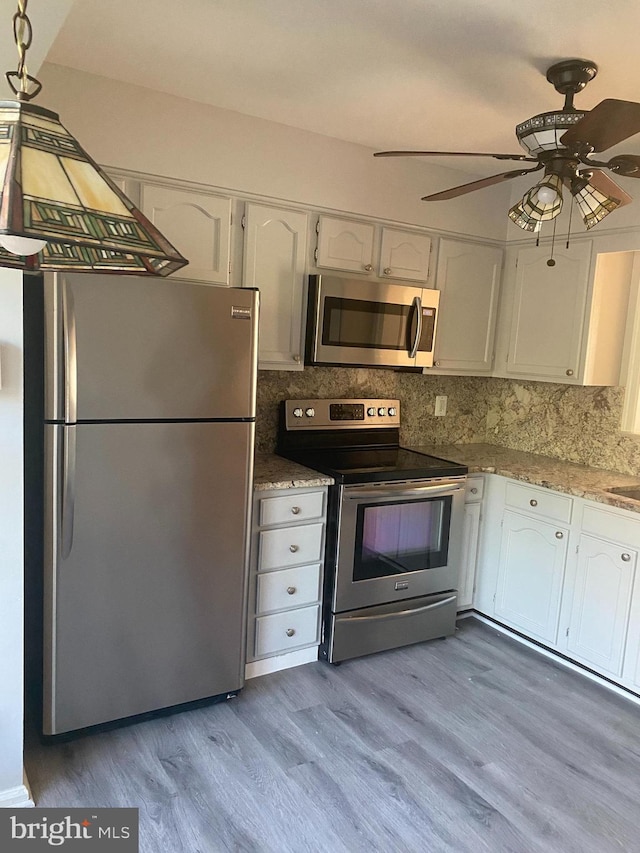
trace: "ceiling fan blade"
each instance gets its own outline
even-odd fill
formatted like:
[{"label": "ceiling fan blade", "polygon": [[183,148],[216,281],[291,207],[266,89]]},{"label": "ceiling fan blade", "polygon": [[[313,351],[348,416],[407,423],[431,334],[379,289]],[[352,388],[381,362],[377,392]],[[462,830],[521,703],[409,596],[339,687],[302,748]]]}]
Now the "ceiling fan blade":
[{"label": "ceiling fan blade", "polygon": [[607,197],[615,199],[620,202],[619,206],[623,206],[632,202],[632,197],[627,193],[603,171],[598,169],[592,170],[581,170],[577,173],[579,177],[587,178],[590,185]]},{"label": "ceiling fan blade", "polygon": [[520,170],[516,170],[498,174],[480,180],[457,186],[448,190],[433,194],[422,198],[423,201],[449,200],[468,193],[477,190],[517,177],[522,176],[537,171],[542,168],[542,163],[533,169]]},{"label": "ceiling fan blade", "polygon": [[561,144],[567,146],[578,145],[582,143],[589,146],[593,151],[600,152],[640,132],[640,103],[611,99],[606,99],[600,103],[589,112],[560,138]]},{"label": "ceiling fan blade", "polygon": [[636,155],[619,155],[611,159],[607,165],[614,173],[626,177],[640,178],[640,156]]},{"label": "ceiling fan blade", "polygon": [[502,160],[511,160],[529,162],[536,162],[536,158],[529,157],[525,155],[470,152],[449,152],[427,151],[383,151],[374,153],[373,157],[435,156],[464,157],[487,157]]}]

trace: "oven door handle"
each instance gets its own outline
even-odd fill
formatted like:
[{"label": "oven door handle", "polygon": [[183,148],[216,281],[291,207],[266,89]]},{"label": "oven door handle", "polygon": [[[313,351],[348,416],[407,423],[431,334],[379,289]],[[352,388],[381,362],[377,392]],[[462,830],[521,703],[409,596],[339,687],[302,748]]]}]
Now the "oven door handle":
[{"label": "oven door handle", "polygon": [[450,483],[412,487],[405,489],[399,489],[390,485],[378,488],[374,490],[365,488],[355,487],[351,490],[345,487],[344,494],[344,500],[355,500],[379,498],[399,497],[417,496],[415,497],[448,494],[455,494],[459,492],[464,492],[464,484]]},{"label": "oven door handle", "polygon": [[454,593],[445,598],[417,608],[410,608],[385,614],[381,614],[366,616],[355,616],[349,617],[349,621],[357,622],[378,621],[390,620],[420,613],[430,610],[434,610],[454,602],[458,595]]},{"label": "oven door handle", "polygon": [[415,358],[417,353],[422,334],[422,304],[420,295],[416,295],[413,300],[413,306],[416,312],[416,333],[409,355],[411,359]]}]

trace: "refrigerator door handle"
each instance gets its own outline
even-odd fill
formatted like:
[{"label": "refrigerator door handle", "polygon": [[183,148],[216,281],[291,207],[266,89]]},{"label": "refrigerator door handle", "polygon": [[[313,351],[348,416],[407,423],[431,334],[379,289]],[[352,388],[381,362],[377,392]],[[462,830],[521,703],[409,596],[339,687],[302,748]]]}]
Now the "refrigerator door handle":
[{"label": "refrigerator door handle", "polygon": [[67,425],[63,429],[62,488],[61,527],[61,555],[64,560],[69,557],[73,544],[75,499],[76,461],[76,427]]},{"label": "refrigerator door handle", "polygon": [[76,326],[73,296],[71,290],[63,279],[62,284],[63,341],[64,355],[64,419],[66,424],[74,424],[77,419],[77,387],[78,383],[77,370]]}]

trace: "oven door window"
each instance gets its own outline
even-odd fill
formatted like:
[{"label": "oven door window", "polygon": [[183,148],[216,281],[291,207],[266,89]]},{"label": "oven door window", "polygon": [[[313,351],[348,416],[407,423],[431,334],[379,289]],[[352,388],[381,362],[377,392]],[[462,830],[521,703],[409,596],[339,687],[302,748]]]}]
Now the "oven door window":
[{"label": "oven door window", "polygon": [[383,503],[360,504],[357,509],[356,537],[353,573],[353,580],[358,581],[391,576],[447,566],[452,497],[445,497],[412,501],[391,501]]}]

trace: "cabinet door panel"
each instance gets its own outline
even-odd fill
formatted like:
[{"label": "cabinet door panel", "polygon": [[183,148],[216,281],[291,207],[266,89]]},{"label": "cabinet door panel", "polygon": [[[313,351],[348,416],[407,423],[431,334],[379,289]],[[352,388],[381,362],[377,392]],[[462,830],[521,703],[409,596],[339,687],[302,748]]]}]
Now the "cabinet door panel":
[{"label": "cabinet door panel", "polygon": [[355,272],[366,273],[372,271],[374,228],[372,224],[333,218],[326,216],[320,216],[318,226],[317,266]]},{"label": "cabinet door panel", "polygon": [[463,542],[461,561],[458,580],[458,599],[457,603],[458,609],[472,607],[478,542],[481,503],[465,504],[464,511]]},{"label": "cabinet door panel", "polygon": [[229,281],[230,231],[231,202],[229,198],[166,186],[143,184],[141,190],[141,209],[151,221],[177,248],[189,260],[189,264],[173,276],[202,282],[227,285]]},{"label": "cabinet door panel", "polygon": [[495,614],[517,629],[534,638],[552,644],[556,643],[557,637],[559,613],[567,547],[567,530],[562,528],[506,510],[504,514],[497,586]]},{"label": "cabinet door panel", "polygon": [[547,266],[548,251],[540,248],[523,249],[518,254],[518,259],[508,360],[506,374],[530,374],[547,378],[578,378],[581,348],[589,281],[591,242],[574,244],[569,250],[555,251],[555,266]]},{"label": "cabinet door panel", "polygon": [[439,318],[435,354],[435,365],[442,369],[478,373],[489,372],[492,368],[494,338],[503,250],[495,247],[475,245],[452,240],[442,239],[440,244],[436,280],[436,287],[441,292]]},{"label": "cabinet door panel", "polygon": [[303,294],[306,257],[308,218],[306,213],[247,203],[245,217],[245,235],[243,277],[243,287],[258,287],[260,294],[259,351],[259,368],[264,369],[302,369]]},{"label": "cabinet door panel", "polygon": [[429,265],[431,246],[431,238],[426,235],[388,228],[384,227],[382,231],[379,268],[378,272],[381,277],[414,281],[426,282],[429,274]]},{"label": "cabinet door panel", "polygon": [[567,649],[570,655],[599,670],[618,677],[622,669],[622,662],[637,553],[622,546],[602,541],[584,534],[580,538],[567,642]]}]

